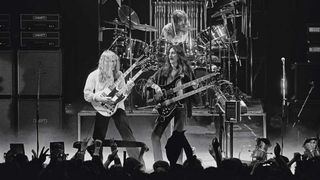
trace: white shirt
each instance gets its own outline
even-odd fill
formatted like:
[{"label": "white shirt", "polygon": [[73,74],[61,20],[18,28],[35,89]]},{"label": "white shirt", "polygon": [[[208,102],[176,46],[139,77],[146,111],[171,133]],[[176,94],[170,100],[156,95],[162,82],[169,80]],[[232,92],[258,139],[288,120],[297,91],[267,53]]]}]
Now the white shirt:
[{"label": "white shirt", "polygon": [[[86,101],[91,103],[94,102],[94,97],[96,92],[99,92],[111,86],[115,83],[113,79],[108,79],[103,83],[99,82],[99,71],[100,70],[96,69],[88,75],[85,86],[83,91],[84,95],[84,98]],[[118,90],[125,86],[125,80],[122,73],[120,71],[120,76],[119,78],[120,82],[116,88]],[[118,104],[118,108],[125,110],[124,101],[120,101]]]}]

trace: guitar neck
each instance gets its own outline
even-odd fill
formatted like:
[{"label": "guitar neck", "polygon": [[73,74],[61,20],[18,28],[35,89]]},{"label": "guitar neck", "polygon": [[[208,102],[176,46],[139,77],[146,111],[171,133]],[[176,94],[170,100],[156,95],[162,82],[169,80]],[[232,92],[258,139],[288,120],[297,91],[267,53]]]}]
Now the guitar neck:
[{"label": "guitar neck", "polygon": [[[142,69],[134,75],[131,79],[132,83],[133,82],[145,71]],[[123,88],[119,91],[121,94],[125,92],[124,91],[127,89],[125,87],[127,86],[123,87],[125,88]]]},{"label": "guitar neck", "polygon": [[169,104],[183,99],[190,96],[205,90],[209,88],[215,86],[213,85],[206,85],[208,86],[204,86],[197,89],[184,94],[183,95],[172,98],[165,101],[164,100],[164,104],[168,104],[167,103]]},{"label": "guitar neck", "polygon": [[218,74],[219,73],[214,72],[214,73],[209,74],[194,80],[187,83],[181,85],[172,89],[172,90],[174,93],[186,88],[192,86],[193,83],[199,84],[198,83],[203,81],[209,78]]},{"label": "guitar neck", "polygon": [[[143,56],[141,56],[133,65],[132,63],[132,67],[131,65],[123,74],[123,77],[126,78],[126,77],[130,72],[131,74],[131,72],[139,63],[139,62]],[[120,79],[118,79],[113,85],[112,87],[111,85],[111,89],[112,89],[118,86],[120,82]]]}]

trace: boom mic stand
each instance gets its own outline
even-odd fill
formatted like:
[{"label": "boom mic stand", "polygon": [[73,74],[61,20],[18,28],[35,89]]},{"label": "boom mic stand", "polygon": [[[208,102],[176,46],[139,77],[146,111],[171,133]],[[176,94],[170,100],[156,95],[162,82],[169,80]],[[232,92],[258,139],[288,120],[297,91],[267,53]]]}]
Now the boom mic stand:
[{"label": "boom mic stand", "polygon": [[[296,125],[300,125],[298,124],[302,121],[300,121],[300,117],[305,106],[314,88],[314,84],[312,80],[311,85],[311,86],[305,99],[298,113],[297,118],[292,127],[294,128]],[[299,145],[301,143],[299,143],[300,141],[300,129],[301,128],[297,127],[297,139]]]}]

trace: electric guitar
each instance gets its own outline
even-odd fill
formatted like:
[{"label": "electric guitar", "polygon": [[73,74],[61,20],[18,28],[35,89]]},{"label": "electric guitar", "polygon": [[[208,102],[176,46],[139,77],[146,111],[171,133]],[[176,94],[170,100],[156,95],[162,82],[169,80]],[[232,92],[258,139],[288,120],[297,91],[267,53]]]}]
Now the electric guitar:
[{"label": "electric guitar", "polygon": [[162,102],[155,106],[155,108],[158,112],[160,116],[164,117],[168,117],[180,104],[176,102],[188,97],[205,90],[209,88],[215,87],[217,85],[213,84],[209,84],[209,85],[204,86],[192,91],[186,93],[176,97],[162,101]]},{"label": "electric guitar", "polygon": [[[117,88],[120,82],[121,82],[119,77],[118,79],[113,85],[108,88],[106,88],[104,89],[102,94],[100,95],[105,96],[113,97],[117,92],[118,92],[116,88],[116,86]],[[125,78],[130,74],[133,69],[142,64],[146,62],[149,59],[145,58],[143,59],[144,56],[140,56],[132,66],[131,66],[123,73],[123,77]]]},{"label": "electric guitar", "polygon": [[158,103],[166,99],[172,98],[177,92],[191,86],[195,84],[198,84],[203,81],[219,74],[219,72],[217,71],[215,72],[214,72],[204,76],[188,82],[178,86],[176,86],[177,82],[183,78],[184,78],[183,76],[179,76],[175,78],[172,82],[167,85],[159,87],[162,89],[162,94],[160,97],[159,93],[154,95],[154,99],[156,103]]},{"label": "electric guitar", "polygon": [[[128,84],[126,84],[119,90],[116,89],[116,87],[114,88],[116,92],[114,94],[112,93],[108,93],[110,94],[105,93],[105,90],[100,91],[95,93],[100,93],[101,98],[102,97],[110,97],[110,102],[92,102],[92,107],[93,105],[94,109],[104,116],[110,117],[111,116],[115,113],[118,108],[120,102],[124,101],[128,96],[131,93],[127,93],[125,92],[132,90],[128,88]],[[142,73],[152,69],[156,69],[157,67],[157,63],[149,58],[146,58],[140,64],[142,64],[141,69],[130,79],[133,83]],[[109,88],[104,88],[107,89]]]}]

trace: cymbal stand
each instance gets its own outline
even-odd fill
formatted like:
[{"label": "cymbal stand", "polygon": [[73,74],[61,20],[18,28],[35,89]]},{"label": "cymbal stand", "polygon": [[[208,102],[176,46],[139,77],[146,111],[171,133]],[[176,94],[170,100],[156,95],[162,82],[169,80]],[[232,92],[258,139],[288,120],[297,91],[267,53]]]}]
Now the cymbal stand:
[{"label": "cymbal stand", "polygon": [[[131,8],[129,8],[129,32],[128,30],[129,34],[129,45],[128,49],[130,62],[130,67],[131,67],[133,63],[132,46],[132,31],[131,33],[132,26],[131,17],[132,11],[131,13]],[[130,93],[129,102],[129,108],[130,106],[129,112],[132,113],[133,111],[133,99],[131,94]],[[130,80],[133,77],[132,70],[130,73]],[[129,0],[129,7],[131,7],[131,0]]]},{"label": "cymbal stand", "polygon": [[[209,52],[205,51],[206,55],[205,53],[206,60],[207,58],[208,53],[207,55],[208,52],[209,54],[209,68],[206,68],[206,73],[209,74],[210,72],[212,60],[212,42],[210,39],[209,44]],[[209,96],[209,89],[207,89],[206,92],[206,100],[207,104],[206,102],[205,107],[209,107],[211,112],[212,102],[213,101]],[[212,31],[212,26],[210,26],[209,28],[210,32],[209,30],[210,34]],[[206,81],[206,86],[208,82],[209,81]]]},{"label": "cymbal stand", "polygon": [[[226,14],[222,14],[222,18],[224,22],[224,27],[226,31],[228,39],[229,39],[228,53],[229,65],[229,82],[231,79],[230,80],[231,73],[230,75],[231,67],[230,69],[231,65],[231,61],[230,63],[231,55],[230,48],[234,56],[236,62],[235,67],[235,86],[237,87],[238,83],[237,72],[238,74],[238,63],[241,68],[242,65],[241,60],[238,59],[236,48],[235,48],[231,39],[230,33],[227,26],[227,19]],[[235,88],[237,89],[239,88]]]}]

